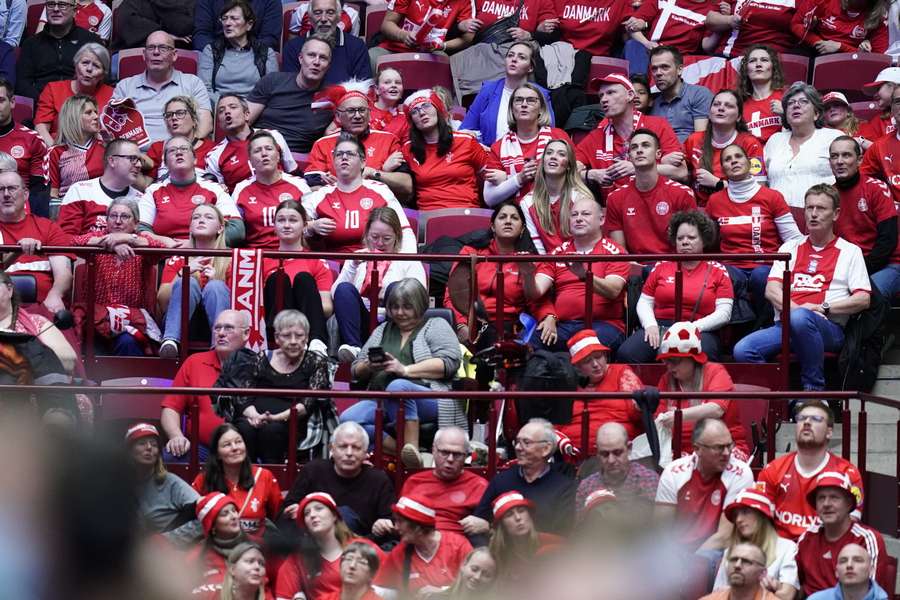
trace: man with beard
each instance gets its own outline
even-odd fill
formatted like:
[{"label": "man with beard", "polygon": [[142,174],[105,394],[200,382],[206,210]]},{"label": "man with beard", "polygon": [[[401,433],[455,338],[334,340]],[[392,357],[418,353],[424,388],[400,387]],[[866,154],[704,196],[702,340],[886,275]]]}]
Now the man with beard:
[{"label": "man with beard", "polygon": [[741,543],[732,548],[727,559],[727,567],[728,586],[703,597],[699,600],[762,600],[771,596],[761,584],[761,579],[766,573],[766,555],[757,545],[750,543]]},{"label": "man with beard", "polygon": [[311,33],[294,38],[285,44],[282,54],[283,61],[281,69],[284,72],[298,72],[300,68],[300,51],[309,35],[313,34],[331,41],[333,51],[331,64],[325,74],[324,85],[335,84],[355,78],[361,80],[372,79],[372,72],[365,41],[356,36],[342,30],[339,26],[341,20],[342,10],[339,0],[311,0],[308,13],[311,23]]},{"label": "man with beard", "polygon": [[815,508],[807,502],[807,496],[814,487],[816,478],[823,472],[836,472],[847,476],[857,498],[857,510],[850,514],[858,518],[863,501],[861,476],[856,467],[846,460],[828,451],[828,444],[831,438],[834,419],[832,411],[824,401],[810,400],[799,406],[795,418],[797,451],[782,456],[769,463],[758,475],[757,488],[771,498],[775,506],[776,528],[779,535],[788,539],[795,540],[809,527],[818,521]]}]

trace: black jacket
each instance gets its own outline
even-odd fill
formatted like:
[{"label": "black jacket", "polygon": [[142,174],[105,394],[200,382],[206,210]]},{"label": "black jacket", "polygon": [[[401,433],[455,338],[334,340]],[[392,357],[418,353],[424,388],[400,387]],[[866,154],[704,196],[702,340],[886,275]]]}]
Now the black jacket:
[{"label": "black jacket", "polygon": [[176,37],[192,36],[194,32],[194,2],[186,2],[182,0],[124,0],[115,13],[114,34],[111,51],[127,48],[142,47],[150,34],[158,30],[163,30]]},{"label": "black jacket", "polygon": [[57,38],[49,34],[46,28],[39,33],[23,41],[17,65],[16,94],[29,97],[36,101],[47,82],[71,79],[74,75],[74,56],[81,46],[89,42],[102,43],[101,37],[84,29],[74,26],[67,35],[61,38]]}]

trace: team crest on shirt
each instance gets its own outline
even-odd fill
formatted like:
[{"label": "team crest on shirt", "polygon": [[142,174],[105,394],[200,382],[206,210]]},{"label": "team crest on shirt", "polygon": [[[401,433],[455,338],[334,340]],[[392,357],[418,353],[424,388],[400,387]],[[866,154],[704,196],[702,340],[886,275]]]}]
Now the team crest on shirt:
[{"label": "team crest on shirt", "polygon": [[867,212],[868,206],[865,198],[860,198],[858,201],[857,207],[860,212]]},{"label": "team crest on shirt", "polygon": [[636,209],[633,207],[627,207],[626,214],[626,216],[635,216],[636,214]]},{"label": "team crest on shirt", "polygon": [[25,153],[24,148],[19,145],[14,145],[10,150],[10,155],[17,159],[24,157]]},{"label": "team crest on shirt", "polygon": [[445,161],[449,164],[450,162],[451,164],[453,159],[453,155],[452,151],[449,151],[446,156]]},{"label": "team crest on shirt", "polygon": [[286,201],[291,200],[293,199],[292,195],[286,192],[279,195],[279,201],[282,202]]},{"label": "team crest on shirt", "polygon": [[762,162],[757,158],[750,158],[750,172],[753,176],[758,175],[762,172]]},{"label": "team crest on shirt", "polygon": [[717,506],[721,503],[722,499],[721,490],[715,490],[710,497],[710,501],[712,505]]},{"label": "team crest on shirt", "polygon": [[655,208],[658,215],[663,216],[669,213],[670,207],[667,201],[661,201],[657,203]]},{"label": "team crest on shirt", "polygon": [[853,28],[851,32],[850,37],[856,39],[864,39],[866,35],[866,31],[864,27],[858,25]]},{"label": "team crest on shirt", "polygon": [[363,210],[367,210],[371,209],[374,204],[373,200],[369,197],[365,197],[360,200],[360,206]]},{"label": "team crest on shirt", "polygon": [[818,260],[814,259],[811,259],[807,267],[807,272],[810,273],[816,273],[818,264]]},{"label": "team crest on shirt", "polygon": [[192,203],[196,205],[199,205],[204,203],[205,201],[205,197],[201,195],[197,194],[199,195],[193,195],[191,199]]},{"label": "team crest on shirt", "polygon": [[373,155],[374,156],[375,149],[374,147],[371,147],[367,148],[367,154],[370,159]]},{"label": "team crest on shirt", "polygon": [[170,203],[170,196],[166,195],[165,195],[161,198],[161,202],[159,203],[163,204]]},{"label": "team crest on shirt", "polygon": [[93,27],[97,26],[99,23],[99,19],[95,16],[90,16],[88,20],[90,25]]}]

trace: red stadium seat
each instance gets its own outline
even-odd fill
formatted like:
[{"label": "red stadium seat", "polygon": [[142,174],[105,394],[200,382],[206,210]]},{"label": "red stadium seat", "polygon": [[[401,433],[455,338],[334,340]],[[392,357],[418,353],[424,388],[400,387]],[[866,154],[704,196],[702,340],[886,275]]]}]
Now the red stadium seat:
[{"label": "red stadium seat", "polygon": [[380,32],[381,25],[387,12],[387,10],[383,8],[375,9],[370,9],[366,11],[365,20],[365,37],[367,44],[373,36]]},{"label": "red stadium seat", "polygon": [[[766,420],[768,412],[768,399],[741,399],[736,401],[738,405],[741,422],[745,430],[747,438],[748,445],[753,453],[755,441],[753,438],[752,430],[754,423],[759,429]],[[736,383],[734,386],[734,391],[739,392],[767,392],[772,390],[767,387],[748,384]]]},{"label": "red stadium seat", "polygon": [[416,235],[416,239],[419,240],[420,239],[418,226],[419,222],[419,211],[411,208],[404,207],[404,212],[412,230]]},{"label": "red stadium seat", "polygon": [[447,56],[427,53],[415,53],[410,52],[386,55],[379,58],[377,64],[379,68],[389,65],[399,71],[402,76],[404,89],[406,92],[430,88],[440,85],[453,93],[454,88],[449,59]]},{"label": "red stadium seat", "polygon": [[14,95],[15,106],[13,110],[13,120],[17,123],[21,123],[32,120],[34,116],[34,100],[29,97]]},{"label": "red stadium seat", "polygon": [[809,76],[810,58],[806,56],[791,54],[781,54],[780,56],[785,84],[789,85],[794,82],[798,81],[809,82]]},{"label": "red stadium seat", "polygon": [[285,44],[293,37],[296,37],[290,30],[290,24],[293,13],[304,2],[290,2],[282,6],[282,31],[280,48],[283,49]]},{"label": "red stadium seat", "polygon": [[419,224],[424,230],[424,243],[429,244],[442,236],[457,237],[476,230],[489,228],[492,210],[480,208],[451,208],[429,211],[421,211],[419,215],[420,219]]},{"label": "red stadium seat", "polygon": [[35,35],[42,14],[44,9],[45,0],[27,0],[26,19],[26,24],[24,36],[27,37]]},{"label": "red stadium seat", "polygon": [[892,57],[888,55],[871,53],[841,53],[817,57],[814,64],[812,78],[812,85],[823,94],[829,91],[842,91],[851,102],[866,100],[866,96],[862,93],[863,85],[872,82],[880,71],[892,65]]},{"label": "red stadium seat", "polygon": [[851,108],[854,114],[861,123],[867,122],[868,121],[881,112],[877,105],[874,101],[863,101],[861,102],[855,102],[851,103]]},{"label": "red stadium seat", "polygon": [[618,73],[627,76],[629,75],[629,64],[627,60],[623,59],[599,56],[592,57],[588,80],[589,82],[596,78],[603,77],[611,73]]},{"label": "red stadium seat", "polygon": [[[132,48],[119,51],[118,56],[118,77],[120,80],[130,76],[138,75],[145,71],[146,66],[143,54],[143,48]],[[191,50],[177,49],[178,54],[175,64],[175,68],[182,72],[196,75],[198,71],[199,52]]]}]

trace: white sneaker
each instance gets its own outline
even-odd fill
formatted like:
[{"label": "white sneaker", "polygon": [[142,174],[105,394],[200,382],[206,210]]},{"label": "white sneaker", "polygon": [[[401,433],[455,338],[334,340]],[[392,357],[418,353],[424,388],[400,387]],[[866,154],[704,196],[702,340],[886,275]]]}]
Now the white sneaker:
[{"label": "white sneaker", "polygon": [[360,350],[360,348],[356,346],[352,346],[348,344],[343,344],[339,347],[338,354],[338,358],[341,363],[351,363],[356,360]]},{"label": "white sneaker", "polygon": [[159,357],[166,359],[175,359],[179,357],[179,351],[178,344],[174,340],[168,339],[170,340],[164,340],[159,350]]},{"label": "white sneaker", "polygon": [[318,339],[314,339],[310,341],[308,348],[311,352],[315,352],[323,357],[327,357],[327,347],[323,341]]},{"label": "white sneaker", "polygon": [[401,461],[405,468],[423,468],[423,463],[421,455],[418,448],[408,443],[403,446],[401,453]]}]

